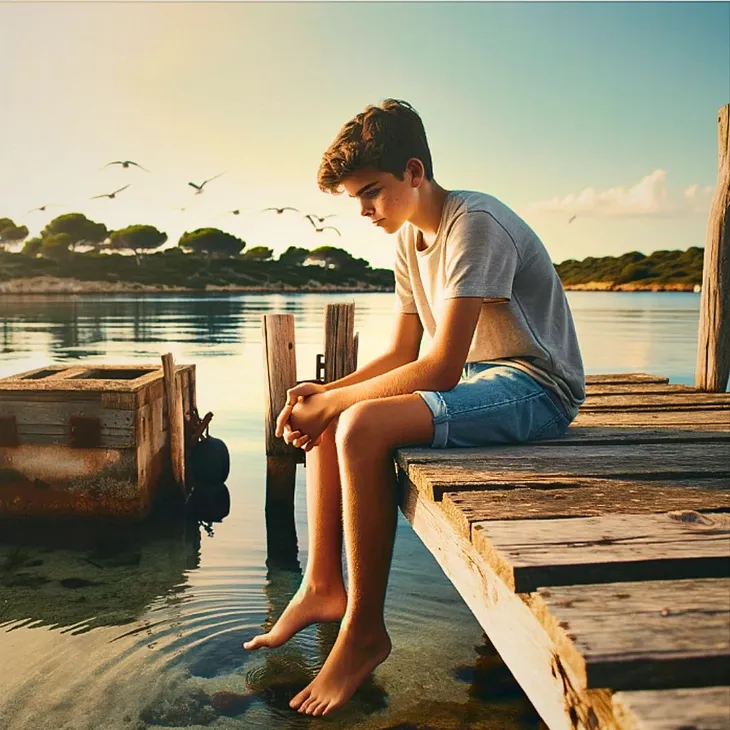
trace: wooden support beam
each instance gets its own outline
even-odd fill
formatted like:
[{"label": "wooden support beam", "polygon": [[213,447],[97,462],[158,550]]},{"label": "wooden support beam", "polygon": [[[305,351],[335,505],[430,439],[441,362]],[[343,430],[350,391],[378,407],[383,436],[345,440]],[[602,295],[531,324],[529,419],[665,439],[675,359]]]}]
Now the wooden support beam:
[{"label": "wooden support beam", "polygon": [[325,313],[324,370],[324,382],[331,382],[351,373],[356,369],[356,354],[357,342],[354,330],[354,303],[326,304]]},{"label": "wooden support beam", "polygon": [[176,377],[173,357],[171,353],[162,355],[162,362],[164,377],[168,419],[168,435],[173,479],[182,491],[183,496],[187,497],[185,461],[185,443],[183,398],[181,389]]},{"label": "wooden support beam", "polygon": [[703,277],[695,385],[701,390],[721,392],[726,390],[730,371],[730,153],[730,104],[726,104],[718,111],[718,177],[708,222],[704,256]]},{"label": "wooden support beam", "polygon": [[287,390],[297,384],[294,318],[291,314],[267,314],[262,317],[262,335],[265,381],[265,432],[267,456],[288,457],[297,460],[298,450],[275,436],[276,418],[285,404]]}]

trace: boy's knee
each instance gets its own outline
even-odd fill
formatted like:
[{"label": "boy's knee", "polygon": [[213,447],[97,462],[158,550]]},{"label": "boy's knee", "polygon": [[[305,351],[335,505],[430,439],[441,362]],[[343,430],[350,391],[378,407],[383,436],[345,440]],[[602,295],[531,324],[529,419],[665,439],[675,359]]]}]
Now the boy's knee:
[{"label": "boy's knee", "polygon": [[340,414],[335,436],[337,444],[340,449],[345,449],[356,446],[362,449],[369,444],[372,437],[377,431],[377,407],[374,401],[364,401],[350,407]]}]

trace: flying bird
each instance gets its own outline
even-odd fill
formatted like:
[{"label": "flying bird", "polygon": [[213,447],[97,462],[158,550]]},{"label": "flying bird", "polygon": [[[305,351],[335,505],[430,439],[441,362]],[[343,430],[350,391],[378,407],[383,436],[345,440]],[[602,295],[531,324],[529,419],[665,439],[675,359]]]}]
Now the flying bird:
[{"label": "flying bird", "polygon": [[117,194],[122,191],[131,186],[128,184],[116,190],[111,193],[93,196],[89,199],[94,199],[98,198],[107,197],[113,200]]},{"label": "flying bird", "polygon": [[574,220],[576,219],[577,215],[575,214],[573,215],[572,215],[568,221],[568,223],[570,223]]},{"label": "flying bird", "polygon": [[330,229],[336,232],[338,236],[342,236],[340,232],[336,227],[332,226],[326,226],[319,228],[315,227],[315,232],[320,233],[326,230]]},{"label": "flying bird", "polygon": [[248,208],[242,207],[241,208],[237,208],[232,210],[227,211],[216,218],[220,218],[226,215],[230,214],[238,216],[239,215],[248,210]]},{"label": "flying bird", "polygon": [[127,168],[131,165],[138,167],[148,172],[151,172],[146,168],[145,168],[140,164],[130,160],[116,160],[118,161],[113,161],[106,164],[103,169],[108,166],[113,165],[120,164],[123,168]]},{"label": "flying bird", "polygon": [[211,178],[206,180],[205,180],[199,185],[192,182],[188,182],[188,186],[189,185],[196,189],[195,195],[199,194],[203,192],[203,189],[206,184],[219,177],[225,173],[221,173]]},{"label": "flying bird", "polygon": [[315,214],[306,214],[305,217],[310,220],[311,223],[316,227],[315,219],[320,225],[327,219],[331,217],[335,217],[335,214],[332,214],[324,216],[319,216]]},{"label": "flying bird", "polygon": [[271,210],[276,211],[276,213],[280,215],[281,214],[286,210],[290,210],[295,212],[299,212],[298,209],[288,206],[287,206],[279,208],[275,207],[269,207],[261,210],[263,212]]},{"label": "flying bird", "polygon": [[58,204],[46,204],[27,211],[26,215],[33,212],[38,211],[45,212],[46,208],[53,207],[63,207],[62,205]]}]

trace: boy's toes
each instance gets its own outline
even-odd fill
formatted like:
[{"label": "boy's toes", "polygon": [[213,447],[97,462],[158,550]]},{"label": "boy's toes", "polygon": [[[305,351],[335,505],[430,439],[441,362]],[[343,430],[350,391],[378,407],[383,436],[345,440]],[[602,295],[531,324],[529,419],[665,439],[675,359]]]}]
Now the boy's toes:
[{"label": "boy's toes", "polygon": [[295,696],[289,703],[291,708],[295,709],[299,709],[304,702],[311,696],[311,692],[308,687],[307,687]]},{"label": "boy's toes", "polygon": [[243,643],[243,647],[248,650],[254,650],[263,647],[268,646],[268,634],[262,634],[264,635],[259,635],[248,641]]}]

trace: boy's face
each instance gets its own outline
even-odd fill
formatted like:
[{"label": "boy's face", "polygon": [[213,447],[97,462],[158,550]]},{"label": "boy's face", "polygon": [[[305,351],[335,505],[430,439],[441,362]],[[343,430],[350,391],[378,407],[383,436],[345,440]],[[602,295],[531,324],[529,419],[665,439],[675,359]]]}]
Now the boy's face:
[{"label": "boy's face", "polygon": [[402,181],[391,173],[369,168],[348,175],[343,181],[343,187],[349,196],[359,201],[361,215],[370,219],[375,226],[383,228],[387,233],[394,233],[413,215],[417,201],[417,182],[414,186],[414,176],[407,168]]}]

